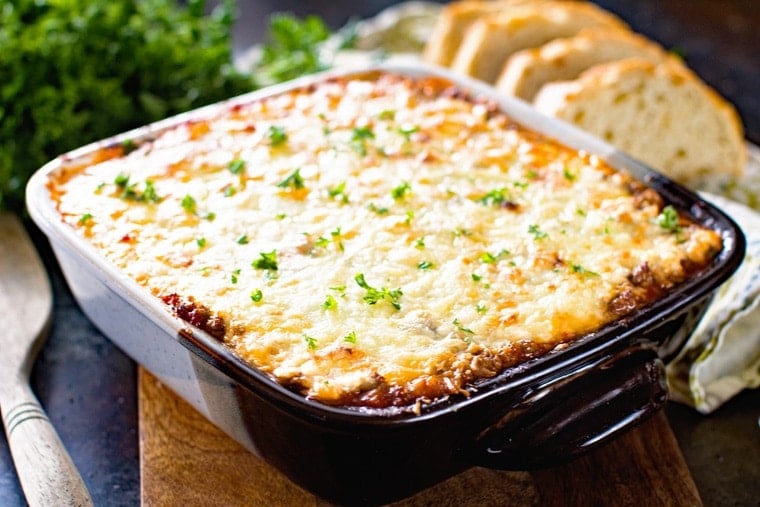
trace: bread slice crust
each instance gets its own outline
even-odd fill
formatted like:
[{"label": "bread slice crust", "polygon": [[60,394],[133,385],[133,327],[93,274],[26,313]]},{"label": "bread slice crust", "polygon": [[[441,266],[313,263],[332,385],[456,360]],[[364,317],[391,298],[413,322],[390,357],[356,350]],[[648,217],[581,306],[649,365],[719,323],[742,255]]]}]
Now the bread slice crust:
[{"label": "bread slice crust", "polygon": [[616,147],[680,182],[695,187],[708,178],[732,179],[741,176],[746,162],[746,150],[741,122],[735,108],[704,83],[678,59],[674,56],[656,64],[641,58],[631,58],[594,66],[572,81],[555,82],[544,85],[535,97],[534,105],[544,113],[572,122],[583,129],[604,139]]},{"label": "bread slice crust", "polygon": [[583,72],[596,65],[634,57],[640,57],[656,63],[665,60],[668,56],[667,51],[658,44],[643,36],[627,30],[600,28],[592,28],[583,30],[573,37],[555,39],[539,47],[518,51],[508,59],[496,84],[497,88],[506,94],[532,101],[536,94],[543,85],[555,81],[563,81],[575,79]]},{"label": "bread slice crust", "polygon": [[514,53],[521,50],[540,46],[558,37],[568,37],[576,34],[585,28],[596,27],[605,27],[611,29],[627,29],[627,25],[618,17],[590,3],[555,1],[546,0],[540,2],[517,5],[496,15],[480,17],[467,29],[451,66],[454,71],[492,83],[497,80],[507,59]]}]

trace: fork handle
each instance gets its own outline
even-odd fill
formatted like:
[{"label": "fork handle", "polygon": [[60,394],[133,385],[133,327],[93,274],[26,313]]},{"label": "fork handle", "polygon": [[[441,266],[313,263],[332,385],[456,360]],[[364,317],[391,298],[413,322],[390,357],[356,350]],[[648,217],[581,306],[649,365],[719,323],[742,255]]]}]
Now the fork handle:
[{"label": "fork handle", "polygon": [[93,505],[90,495],[79,473],[50,421],[27,382],[18,382],[3,386],[0,402],[5,429],[9,446],[23,491],[30,507],[57,506],[69,506],[84,507]]}]

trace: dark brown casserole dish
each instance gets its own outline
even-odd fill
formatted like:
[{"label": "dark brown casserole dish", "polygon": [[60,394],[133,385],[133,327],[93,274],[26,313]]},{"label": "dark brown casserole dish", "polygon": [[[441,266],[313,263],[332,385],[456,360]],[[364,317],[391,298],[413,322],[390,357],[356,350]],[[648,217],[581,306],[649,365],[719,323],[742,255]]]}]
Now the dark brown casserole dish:
[{"label": "dark brown casserole dish", "polygon": [[[52,163],[30,186],[30,202],[46,198],[32,214],[57,247],[62,265],[87,264],[92,280],[69,280],[85,311],[115,342],[165,380],[222,428],[312,492],[339,503],[381,503],[404,497],[467,467],[532,468],[566,460],[653,414],[667,399],[663,362],[678,349],[703,312],[712,291],[733,272],[743,258],[743,236],[730,219],[691,193],[602,144],[516,103],[499,99],[478,84],[417,70],[386,69],[321,77],[244,97],[87,148]],[[146,330],[138,340],[110,321],[112,312],[132,313]],[[177,342],[192,352],[185,361],[172,361]]]}]

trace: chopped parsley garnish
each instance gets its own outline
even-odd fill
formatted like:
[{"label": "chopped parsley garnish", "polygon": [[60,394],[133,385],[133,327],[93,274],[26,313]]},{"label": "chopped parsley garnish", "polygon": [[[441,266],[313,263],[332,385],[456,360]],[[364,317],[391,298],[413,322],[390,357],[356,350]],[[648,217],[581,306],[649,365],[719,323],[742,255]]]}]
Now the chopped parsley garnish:
[{"label": "chopped parsley garnish", "polygon": [[230,277],[230,279],[231,283],[236,284],[238,283],[238,278],[240,274],[241,270],[241,269],[238,268],[233,271]]},{"label": "chopped parsley garnish", "polygon": [[121,146],[123,155],[127,155],[138,149],[139,147],[135,141],[131,139],[126,139],[121,142]]},{"label": "chopped parsley garnish", "polygon": [[292,173],[279,183],[277,185],[278,187],[283,188],[290,188],[296,190],[305,188],[304,180],[300,174],[300,168],[296,168]]},{"label": "chopped parsley garnish", "polygon": [[494,254],[489,252],[485,252],[480,255],[479,259],[481,263],[488,264],[492,264],[497,262],[511,255],[511,251],[503,249],[498,252]]},{"label": "chopped parsley garnish", "polygon": [[345,293],[346,287],[345,285],[341,285],[337,286],[333,286],[329,287],[328,286],[329,290],[334,291],[338,293],[340,297],[345,297]]},{"label": "chopped parsley garnish", "polygon": [[344,247],[343,243],[340,238],[341,238],[341,227],[335,227],[337,228],[330,232],[332,239],[338,250],[343,251],[344,251]]},{"label": "chopped parsley garnish", "polygon": [[480,256],[480,260],[482,263],[489,264],[495,263],[497,260],[496,256],[495,256],[489,252],[485,252]]},{"label": "chopped parsley garnish", "polygon": [[588,270],[582,266],[577,264],[571,264],[571,269],[573,273],[583,274],[591,276],[598,276],[598,273]]},{"label": "chopped parsley garnish", "polygon": [[161,199],[156,192],[154,184],[151,180],[146,180],[144,189],[142,195],[138,200],[146,202],[151,202],[156,203],[161,201]]},{"label": "chopped parsley garnish", "polygon": [[471,276],[472,280],[475,282],[480,282],[482,279],[482,275],[480,275],[476,273],[472,273]]},{"label": "chopped parsley garnish", "polygon": [[329,244],[330,240],[324,237],[320,236],[314,243],[316,247],[321,248],[326,248]]},{"label": "chopped parsley garnish", "polygon": [[391,120],[395,119],[395,114],[396,114],[394,110],[384,110],[379,113],[378,118],[382,120]]},{"label": "chopped parsley garnish", "polygon": [[337,302],[335,298],[331,295],[329,293],[325,298],[324,302],[322,304],[323,308],[330,310],[331,309],[336,309],[337,307]]},{"label": "chopped parsley garnish", "polygon": [[344,342],[355,344],[357,341],[357,336],[355,331],[350,331],[343,339]]},{"label": "chopped parsley garnish", "polygon": [[481,314],[486,312],[487,311],[487,307],[484,304],[480,303],[476,305],[476,311]]},{"label": "chopped parsley garnish", "polygon": [[548,237],[548,234],[540,229],[538,225],[534,224],[530,224],[528,228],[528,232],[533,235],[535,240],[539,240],[544,239]]},{"label": "chopped parsley garnish", "polygon": [[470,329],[463,326],[458,319],[454,319],[453,324],[456,326],[459,331],[465,333],[470,334],[474,334],[474,332]]},{"label": "chopped parsley garnish", "polygon": [[678,213],[672,205],[667,205],[656,218],[656,224],[667,231],[675,233],[679,233],[681,230]]},{"label": "chopped parsley garnish", "polygon": [[92,214],[88,213],[83,213],[80,217],[78,221],[78,224],[83,225],[91,221],[93,217]]},{"label": "chopped parsley garnish", "polygon": [[196,239],[196,243],[199,248],[203,248],[206,246],[207,242],[205,238],[204,237],[200,237]]},{"label": "chopped parsley garnish", "polygon": [[563,173],[564,178],[569,181],[573,181],[576,179],[576,175],[571,172],[568,168],[564,168]]},{"label": "chopped parsley garnish", "polygon": [[270,146],[275,147],[284,144],[288,139],[288,135],[282,127],[271,125],[268,129],[266,135],[269,140]]},{"label": "chopped parsley garnish", "polygon": [[181,205],[186,212],[196,214],[196,201],[191,195],[187,194],[182,198]]},{"label": "chopped parsley garnish", "polygon": [[114,184],[123,189],[128,185],[130,177],[125,174],[121,173],[116,176],[114,180]]},{"label": "chopped parsley garnish", "polygon": [[411,188],[408,182],[403,182],[392,189],[391,194],[394,200],[399,200],[404,198],[407,194],[411,192]]},{"label": "chopped parsley garnish", "polygon": [[331,199],[338,199],[345,204],[349,202],[348,196],[345,192],[346,183],[342,182],[336,187],[328,189],[328,194]]},{"label": "chopped parsley garnish", "polygon": [[317,339],[308,335],[304,333],[303,336],[305,343],[306,341],[307,349],[311,351],[316,350],[317,346],[317,342],[318,343]]},{"label": "chopped parsley garnish", "polygon": [[351,141],[356,141],[368,139],[374,139],[375,135],[373,131],[370,127],[355,127],[352,131]]},{"label": "chopped parsley garnish", "polygon": [[370,203],[367,208],[379,215],[384,215],[388,213],[389,209],[386,207],[380,207],[373,203]]},{"label": "chopped parsley garnish", "polygon": [[477,200],[478,203],[488,206],[493,206],[502,207],[513,201],[512,200],[508,189],[503,187],[504,188],[494,189],[478,199]]},{"label": "chopped parsley garnish", "polygon": [[244,160],[239,159],[235,159],[230,162],[227,167],[229,171],[233,174],[237,175],[242,173],[245,169],[246,165]]},{"label": "chopped parsley garnish", "polygon": [[401,289],[389,290],[384,287],[377,289],[369,285],[366,281],[364,275],[361,273],[355,276],[355,281],[358,286],[366,290],[366,293],[363,300],[372,306],[385,298],[397,311],[401,309],[400,299],[403,294]]},{"label": "chopped parsley garnish", "polygon": [[275,249],[270,252],[260,252],[260,257],[253,261],[252,265],[255,269],[276,271],[278,269],[277,258],[277,254]]},{"label": "chopped parsley garnish", "polygon": [[375,138],[375,135],[371,128],[367,127],[356,127],[352,129],[351,141],[351,145],[357,152],[363,156],[367,154],[366,144],[367,140]]},{"label": "chopped parsley garnish", "polygon": [[251,292],[250,297],[250,298],[253,302],[258,303],[262,301],[263,299],[263,293],[260,289],[256,289]]},{"label": "chopped parsley garnish", "polygon": [[426,245],[425,242],[425,238],[424,236],[419,238],[415,241],[415,248],[420,249],[424,249]]},{"label": "chopped parsley garnish", "polygon": [[130,175],[120,174],[115,177],[114,183],[122,190],[121,198],[131,200],[138,202],[143,202],[158,203],[163,199],[157,195],[153,182],[150,180],[146,180],[144,189],[141,193],[137,188],[137,183],[130,183]]},{"label": "chopped parsley garnish", "polygon": [[428,261],[421,261],[417,266],[418,269],[424,270],[428,270],[432,268],[434,266],[432,262]]},{"label": "chopped parsley garnish", "polygon": [[398,128],[398,132],[404,137],[406,142],[410,141],[412,135],[421,129],[417,126],[403,126]]},{"label": "chopped parsley garnish", "polygon": [[224,190],[223,194],[225,198],[226,197],[230,197],[236,194],[237,192],[237,188],[233,186],[227,186]]},{"label": "chopped parsley garnish", "polygon": [[214,212],[208,211],[210,212],[206,212],[203,218],[209,221],[213,221],[216,217],[216,213]]},{"label": "chopped parsley garnish", "polygon": [[239,244],[244,245],[249,243],[249,240],[247,235],[243,234],[236,239],[236,242]]}]

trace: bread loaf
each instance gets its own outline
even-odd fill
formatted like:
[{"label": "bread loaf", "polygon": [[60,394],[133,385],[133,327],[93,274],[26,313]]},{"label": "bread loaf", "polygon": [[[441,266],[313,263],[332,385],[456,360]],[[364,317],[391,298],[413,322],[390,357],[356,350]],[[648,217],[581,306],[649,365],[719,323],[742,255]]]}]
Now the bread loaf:
[{"label": "bread loaf", "polygon": [[572,36],[585,28],[594,27],[605,27],[611,29],[624,29],[628,26],[614,15],[590,3],[554,1],[542,1],[517,5],[493,15],[481,16],[466,29],[460,46],[451,64],[452,70],[493,83],[497,80],[507,59],[516,51],[539,46],[555,38]]},{"label": "bread loaf", "polygon": [[575,79],[584,71],[595,65],[638,56],[656,63],[667,58],[667,53],[662,47],[642,36],[626,30],[612,29],[585,29],[573,37],[556,39],[539,47],[519,51],[510,57],[504,67],[496,85],[499,90],[507,94],[531,101],[542,86],[549,82]]},{"label": "bread loaf", "polygon": [[641,58],[632,58],[594,66],[572,81],[555,82],[544,85],[535,97],[534,105],[543,112],[571,122],[592,133],[676,180],[694,186],[707,177],[735,177],[742,173],[746,157],[741,123],[734,108],[719,96],[675,58],[675,56],[656,64]]}]

